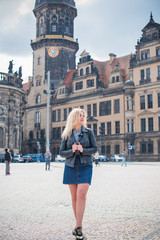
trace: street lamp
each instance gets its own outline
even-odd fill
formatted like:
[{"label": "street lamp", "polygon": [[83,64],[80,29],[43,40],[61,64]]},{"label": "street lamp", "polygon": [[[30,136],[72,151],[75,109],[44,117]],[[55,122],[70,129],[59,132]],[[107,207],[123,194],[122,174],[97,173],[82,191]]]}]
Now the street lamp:
[{"label": "street lamp", "polygon": [[100,154],[101,156],[101,139],[102,131],[102,127],[100,125],[99,130],[99,135],[100,133],[99,138],[99,144]]}]

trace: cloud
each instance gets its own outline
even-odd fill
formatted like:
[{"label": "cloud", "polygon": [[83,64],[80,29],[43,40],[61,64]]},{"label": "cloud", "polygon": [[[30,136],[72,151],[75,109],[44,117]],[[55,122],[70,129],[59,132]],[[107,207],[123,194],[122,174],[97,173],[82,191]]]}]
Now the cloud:
[{"label": "cloud", "polygon": [[[1,0],[0,7],[0,20],[1,24],[0,33],[1,38],[0,39],[0,52],[3,53],[12,55],[23,56],[27,54],[30,54],[31,52],[30,42],[31,38],[35,38],[35,25],[36,27],[34,15],[31,10],[33,7],[33,0],[26,0],[22,2],[21,0],[14,1],[10,0],[5,1]],[[9,8],[7,7],[10,6]]]},{"label": "cloud", "polygon": [[94,2],[92,1],[94,0],[75,0],[76,4],[76,6],[79,6],[88,5]]}]

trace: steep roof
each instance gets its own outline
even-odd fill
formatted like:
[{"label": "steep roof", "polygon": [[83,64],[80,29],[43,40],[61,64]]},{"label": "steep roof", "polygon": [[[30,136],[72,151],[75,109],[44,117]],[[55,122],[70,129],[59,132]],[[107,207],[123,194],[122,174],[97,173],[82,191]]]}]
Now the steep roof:
[{"label": "steep roof", "polygon": [[73,76],[76,71],[76,69],[72,69],[74,70],[70,70],[67,74],[64,80],[65,83],[68,89],[72,86],[72,84]]},{"label": "steep roof", "polygon": [[129,76],[129,68],[131,55],[127,55],[122,57],[117,58],[115,57],[113,61],[109,60],[109,61],[102,62],[94,60],[93,62],[95,67],[98,69],[99,77],[100,80],[104,82],[104,86],[107,87],[108,85],[109,80],[111,72],[115,69],[115,66],[120,71],[122,78],[123,76],[124,81],[128,80]]},{"label": "steep roof", "polygon": [[149,23],[141,30],[144,31],[147,29],[156,27],[157,28],[158,27],[159,29],[160,25],[160,24],[156,23],[153,19],[152,12],[150,16],[150,20]]},{"label": "steep roof", "polygon": [[28,82],[26,83],[24,83],[23,86],[24,91],[27,92],[27,89],[28,91],[30,87],[30,83]]}]

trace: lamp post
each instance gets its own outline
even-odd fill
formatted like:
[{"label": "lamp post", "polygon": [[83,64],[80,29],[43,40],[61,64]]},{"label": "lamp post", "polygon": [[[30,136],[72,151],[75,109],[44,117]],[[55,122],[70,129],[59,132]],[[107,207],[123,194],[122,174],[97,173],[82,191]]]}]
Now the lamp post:
[{"label": "lamp post", "polygon": [[102,127],[100,125],[99,130],[99,144],[100,154],[101,156],[101,137],[102,131]]},{"label": "lamp post", "polygon": [[50,146],[49,141],[49,122],[50,108],[50,71],[48,71],[48,76],[47,91],[47,125],[46,130],[47,128],[46,137],[46,151],[49,151]]}]

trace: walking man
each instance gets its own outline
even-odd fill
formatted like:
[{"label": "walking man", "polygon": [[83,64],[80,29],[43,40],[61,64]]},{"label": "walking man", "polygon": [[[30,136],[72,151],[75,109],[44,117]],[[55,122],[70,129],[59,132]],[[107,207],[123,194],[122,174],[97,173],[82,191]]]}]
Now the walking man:
[{"label": "walking man", "polygon": [[5,149],[5,161],[6,167],[5,171],[6,175],[10,175],[10,167],[11,159],[11,155],[9,151],[9,149]]},{"label": "walking man", "polygon": [[122,162],[122,167],[124,163],[126,168],[127,165],[126,160],[126,158],[127,154],[125,150],[126,149],[123,149],[122,156],[123,157]]},{"label": "walking man", "polygon": [[45,158],[45,164],[46,162],[45,167],[46,170],[50,170],[50,166],[51,156],[49,149],[45,154],[44,156]]}]

